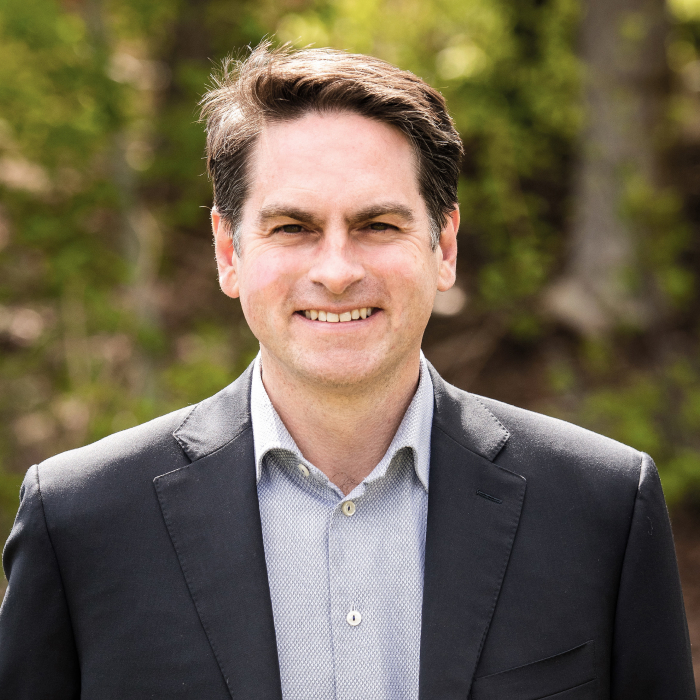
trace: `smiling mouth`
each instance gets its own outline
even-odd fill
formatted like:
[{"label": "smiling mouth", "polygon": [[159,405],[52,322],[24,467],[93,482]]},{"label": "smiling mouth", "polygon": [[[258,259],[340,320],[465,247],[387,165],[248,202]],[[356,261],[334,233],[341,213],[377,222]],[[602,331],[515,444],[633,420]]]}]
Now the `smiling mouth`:
[{"label": "smiling mouth", "polygon": [[315,321],[335,323],[341,322],[341,323],[365,319],[378,309],[374,307],[362,307],[360,308],[351,310],[339,314],[322,310],[306,310],[297,312],[304,315],[307,319]]}]

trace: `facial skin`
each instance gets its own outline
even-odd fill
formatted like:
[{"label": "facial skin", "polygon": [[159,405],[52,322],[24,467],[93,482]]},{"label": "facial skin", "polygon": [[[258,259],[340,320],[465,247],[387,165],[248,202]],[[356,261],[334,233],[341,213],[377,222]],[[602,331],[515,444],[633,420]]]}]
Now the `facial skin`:
[{"label": "facial skin", "polygon": [[[350,112],[325,114],[311,113],[295,121],[268,125],[255,148],[251,169],[249,196],[242,210],[241,257],[236,256],[229,233],[215,209],[212,216],[221,289],[231,297],[239,297],[249,326],[261,344],[264,371],[286,377],[289,381],[349,395],[392,382],[412,368],[415,389],[420,345],[437,290],[445,291],[454,284],[459,214],[455,208],[443,229],[440,244],[434,252],[430,246],[430,225],[425,204],[418,190],[414,152],[405,137],[392,127]],[[370,317],[341,324],[306,319],[304,310],[319,310],[339,314],[370,306],[374,311]]]}]

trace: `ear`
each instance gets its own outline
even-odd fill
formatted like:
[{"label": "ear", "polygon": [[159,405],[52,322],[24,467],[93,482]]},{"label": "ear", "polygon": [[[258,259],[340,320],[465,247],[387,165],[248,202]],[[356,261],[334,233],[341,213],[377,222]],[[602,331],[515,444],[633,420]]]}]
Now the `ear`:
[{"label": "ear", "polygon": [[438,291],[446,291],[454,285],[456,278],[457,242],[457,234],[459,229],[460,217],[458,206],[448,215],[444,226],[441,232],[440,240],[437,253],[439,257],[438,282]]},{"label": "ear", "polygon": [[229,228],[215,206],[211,212],[212,227],[214,236],[216,260],[217,264],[220,286],[223,292],[231,298],[237,298],[239,294],[239,286],[238,271],[239,259],[234,247],[232,237],[229,232]]}]

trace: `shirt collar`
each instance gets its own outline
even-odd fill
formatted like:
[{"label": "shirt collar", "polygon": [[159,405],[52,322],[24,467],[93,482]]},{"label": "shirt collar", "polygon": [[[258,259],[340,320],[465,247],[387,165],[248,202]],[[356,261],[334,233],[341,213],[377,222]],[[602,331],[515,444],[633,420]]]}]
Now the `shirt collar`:
[{"label": "shirt collar", "polygon": [[[399,450],[407,447],[412,449],[414,469],[424,489],[428,491],[430,461],[430,445],[433,415],[434,397],[433,386],[425,357],[420,351],[420,375],[418,388],[385,455],[364,482],[371,482],[384,476],[392,459]],[[251,390],[251,416],[253,432],[256,473],[256,481],[260,480],[262,471],[263,459],[269,451],[279,449],[291,452],[299,460],[308,464],[274,408],[262,382],[260,355],[259,353],[254,362]]]}]

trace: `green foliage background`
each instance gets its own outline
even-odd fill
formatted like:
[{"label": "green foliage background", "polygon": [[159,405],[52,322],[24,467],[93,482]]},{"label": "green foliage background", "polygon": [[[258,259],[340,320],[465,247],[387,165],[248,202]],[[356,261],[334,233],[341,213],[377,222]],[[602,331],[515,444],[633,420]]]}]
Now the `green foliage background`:
[{"label": "green foliage background", "polygon": [[[576,140],[583,121],[581,66],[574,52],[580,9],[577,0],[264,0],[255,3],[244,0],[5,0],[0,9],[0,514],[3,533],[12,523],[22,474],[31,463],[203,398],[234,379],[257,350],[237,305],[218,293],[208,224],[209,186],[203,174],[203,132],[195,110],[216,61],[269,35],[299,45],[325,45],[374,54],[418,74],[444,91],[467,150],[462,181],[461,280],[470,297],[469,310],[452,328],[476,318],[494,320],[516,366],[520,355],[545,357],[534,407],[568,417],[654,454],[672,501],[692,491],[700,480],[700,369],[697,358],[696,227],[693,196],[679,187],[660,194],[630,180],[626,216],[639,222],[640,246],[649,248],[648,261],[674,310],[663,332],[681,337],[674,353],[638,352],[654,343],[632,328],[595,343],[565,336],[539,312],[538,296],[560,269],[565,251]],[[668,35],[676,73],[695,60],[700,37],[697,9],[692,0],[675,1]],[[669,134],[690,110],[681,94],[670,106]],[[452,331],[439,323],[429,329],[426,341]]]}]

